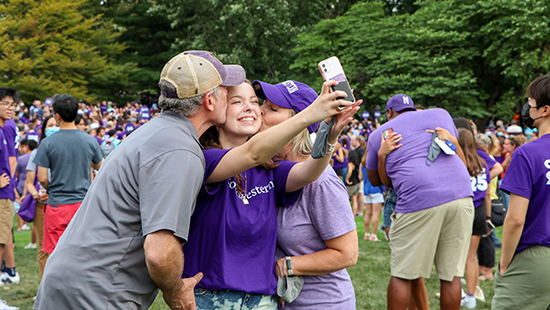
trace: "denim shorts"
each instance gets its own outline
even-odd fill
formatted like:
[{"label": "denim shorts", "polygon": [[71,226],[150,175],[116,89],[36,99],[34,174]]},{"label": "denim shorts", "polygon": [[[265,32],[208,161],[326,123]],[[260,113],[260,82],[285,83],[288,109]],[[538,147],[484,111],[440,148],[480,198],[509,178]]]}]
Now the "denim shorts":
[{"label": "denim shorts", "polygon": [[219,290],[215,291],[195,287],[194,291],[197,308],[199,310],[260,310],[277,310],[278,304],[274,295],[263,295],[230,290]]}]

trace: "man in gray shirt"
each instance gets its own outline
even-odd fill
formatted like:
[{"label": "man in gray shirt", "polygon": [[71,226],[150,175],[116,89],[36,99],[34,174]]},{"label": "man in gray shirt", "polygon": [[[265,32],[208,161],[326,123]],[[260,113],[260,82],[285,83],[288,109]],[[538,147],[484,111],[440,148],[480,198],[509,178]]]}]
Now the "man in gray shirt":
[{"label": "man in gray shirt", "polygon": [[[65,229],[80,206],[91,184],[91,167],[98,170],[103,162],[103,152],[95,139],[77,128],[74,121],[77,115],[78,103],[74,97],[67,94],[54,96],[53,109],[55,118],[60,127],[46,128],[46,138],[42,141],[33,162],[37,165],[37,177],[42,186],[47,190],[49,197],[44,208],[44,240],[42,250],[47,253],[51,254]],[[58,129],[53,135],[54,128]]]},{"label": "man in gray shirt", "polygon": [[225,66],[209,52],[191,51],[177,55],[166,64],[161,74],[159,106],[163,111],[161,115],[136,130],[111,153],[91,186],[81,207],[70,223],[49,260],[38,292],[34,309],[147,309],[153,302],[160,287],[164,299],[171,309],[196,309],[193,288],[202,277],[200,273],[191,278],[182,279],[183,265],[182,243],[187,240],[190,218],[195,206],[196,197],[203,181],[205,163],[198,137],[211,126],[225,122],[227,102],[227,86],[240,85],[245,79],[244,69],[239,66]]}]

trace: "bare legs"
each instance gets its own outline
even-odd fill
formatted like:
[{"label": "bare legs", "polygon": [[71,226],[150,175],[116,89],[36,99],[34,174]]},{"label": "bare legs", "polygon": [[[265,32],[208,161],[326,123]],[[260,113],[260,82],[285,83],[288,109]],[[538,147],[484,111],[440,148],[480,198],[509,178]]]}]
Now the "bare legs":
[{"label": "bare legs", "polygon": [[470,245],[468,252],[465,271],[466,275],[467,293],[472,295],[475,291],[475,286],[477,285],[479,273],[479,266],[477,258],[477,251],[481,237],[478,235],[472,235]]}]

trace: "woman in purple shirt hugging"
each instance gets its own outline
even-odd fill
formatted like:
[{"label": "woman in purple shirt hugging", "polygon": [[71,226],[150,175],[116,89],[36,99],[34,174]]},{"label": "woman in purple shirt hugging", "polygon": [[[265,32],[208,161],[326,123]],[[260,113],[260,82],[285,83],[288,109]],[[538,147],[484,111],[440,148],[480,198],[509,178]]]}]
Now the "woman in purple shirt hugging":
[{"label": "woman in purple shirt hugging", "polygon": [[519,147],[515,150],[501,185],[501,190],[510,194],[509,206],[503,227],[502,250],[499,266],[495,275],[495,294],[492,301],[492,309],[550,309],[550,303],[550,75],[545,75],[534,80],[529,86],[527,92],[529,98],[522,111],[522,117],[524,125],[538,129],[540,138]]},{"label": "woman in purple shirt hugging", "polygon": [[[343,183],[331,167],[327,167],[319,179],[304,187],[298,199],[290,206],[280,205],[277,209],[277,245],[275,258],[281,269],[277,268],[277,275],[303,275],[304,283],[302,290],[296,299],[290,303],[282,302],[280,309],[355,309],[355,298],[353,285],[345,268],[356,264],[358,253],[358,243],[356,227],[353,212],[351,211],[347,191]],[[317,98],[315,91],[305,84],[295,82],[301,95],[294,98],[285,96],[285,83],[274,85],[259,81],[253,82],[257,95],[265,100],[261,108],[263,121],[261,131],[265,131],[301,114],[300,112]],[[312,146],[310,135],[317,129],[310,126],[293,139],[278,153],[279,157],[295,162],[305,162],[310,157]],[[329,139],[329,145],[337,143],[335,135],[333,140]]]},{"label": "woman in purple shirt hugging", "polygon": [[[274,260],[277,231],[276,205],[291,206],[299,196],[301,188],[315,180],[323,173],[330,160],[330,153],[319,159],[309,158],[303,162],[298,163],[282,160],[276,163],[268,161],[288,142],[305,128],[340,112],[328,143],[335,143],[340,131],[359,107],[335,98],[346,94],[342,92],[329,93],[329,87],[337,82],[330,81],[323,84],[323,90],[318,99],[297,116],[269,130],[257,134],[262,120],[258,98],[250,84],[246,82],[238,86],[228,87],[227,98],[228,105],[225,124],[211,129],[201,137],[206,165],[204,185],[197,199],[196,208],[192,217],[188,242],[183,246],[185,257],[184,278],[203,272],[204,277],[194,290],[198,309],[277,309],[277,301],[274,297],[277,283],[275,276]],[[282,91],[293,100],[303,92],[290,80]]]}]

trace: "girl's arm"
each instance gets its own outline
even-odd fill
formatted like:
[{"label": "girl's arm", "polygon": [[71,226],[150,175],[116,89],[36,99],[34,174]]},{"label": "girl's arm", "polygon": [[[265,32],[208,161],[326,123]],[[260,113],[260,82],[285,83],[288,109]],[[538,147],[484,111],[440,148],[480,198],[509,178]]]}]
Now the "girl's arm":
[{"label": "girl's arm", "polygon": [[[357,232],[355,228],[354,230],[336,238],[325,241],[327,248],[317,252],[305,255],[291,257],[291,262],[294,275],[322,275],[331,273],[355,265],[358,257],[358,247]],[[284,256],[277,261],[286,273],[287,267]],[[279,277],[279,271],[276,267],[277,272]]]},{"label": "girl's arm", "polygon": [[402,144],[397,144],[402,140],[402,136],[393,131],[386,140],[382,137],[380,148],[378,152],[378,174],[381,182],[386,186],[391,186],[391,179],[388,177],[386,169],[386,157],[394,150],[402,146]]},{"label": "girl's arm", "polygon": [[344,156],[343,147],[339,144],[338,143],[338,148],[336,152],[335,153],[335,158],[338,162],[343,163],[344,161]]},{"label": "girl's arm", "polygon": [[[336,100],[337,97],[346,97],[345,92],[339,91],[329,92],[330,86],[338,84],[334,80],[329,80],[323,84],[322,92],[319,96],[309,107],[287,120],[277,125],[255,135],[244,144],[230,150],[222,158],[212,173],[205,182],[206,184],[217,183],[248,169],[262,164],[266,162],[285,146],[288,142],[302,130],[312,124],[320,121],[339,113],[348,113],[354,109],[349,101],[340,100]],[[347,106],[342,110],[337,110],[340,105]],[[330,154],[326,158],[327,163],[330,158]],[[328,141],[334,144],[334,139]]]},{"label": "girl's arm", "polygon": [[[305,162],[301,162],[293,166],[288,176],[286,186],[286,192],[293,192],[318,179],[327,166],[331,158],[331,153],[329,152],[322,158],[314,159],[313,157],[309,156]],[[345,125],[351,121],[353,116],[358,110],[362,100],[358,100],[348,109],[344,112],[338,115],[329,136],[328,143],[333,145],[336,143],[339,136]],[[298,113],[295,117],[302,113]]]}]

